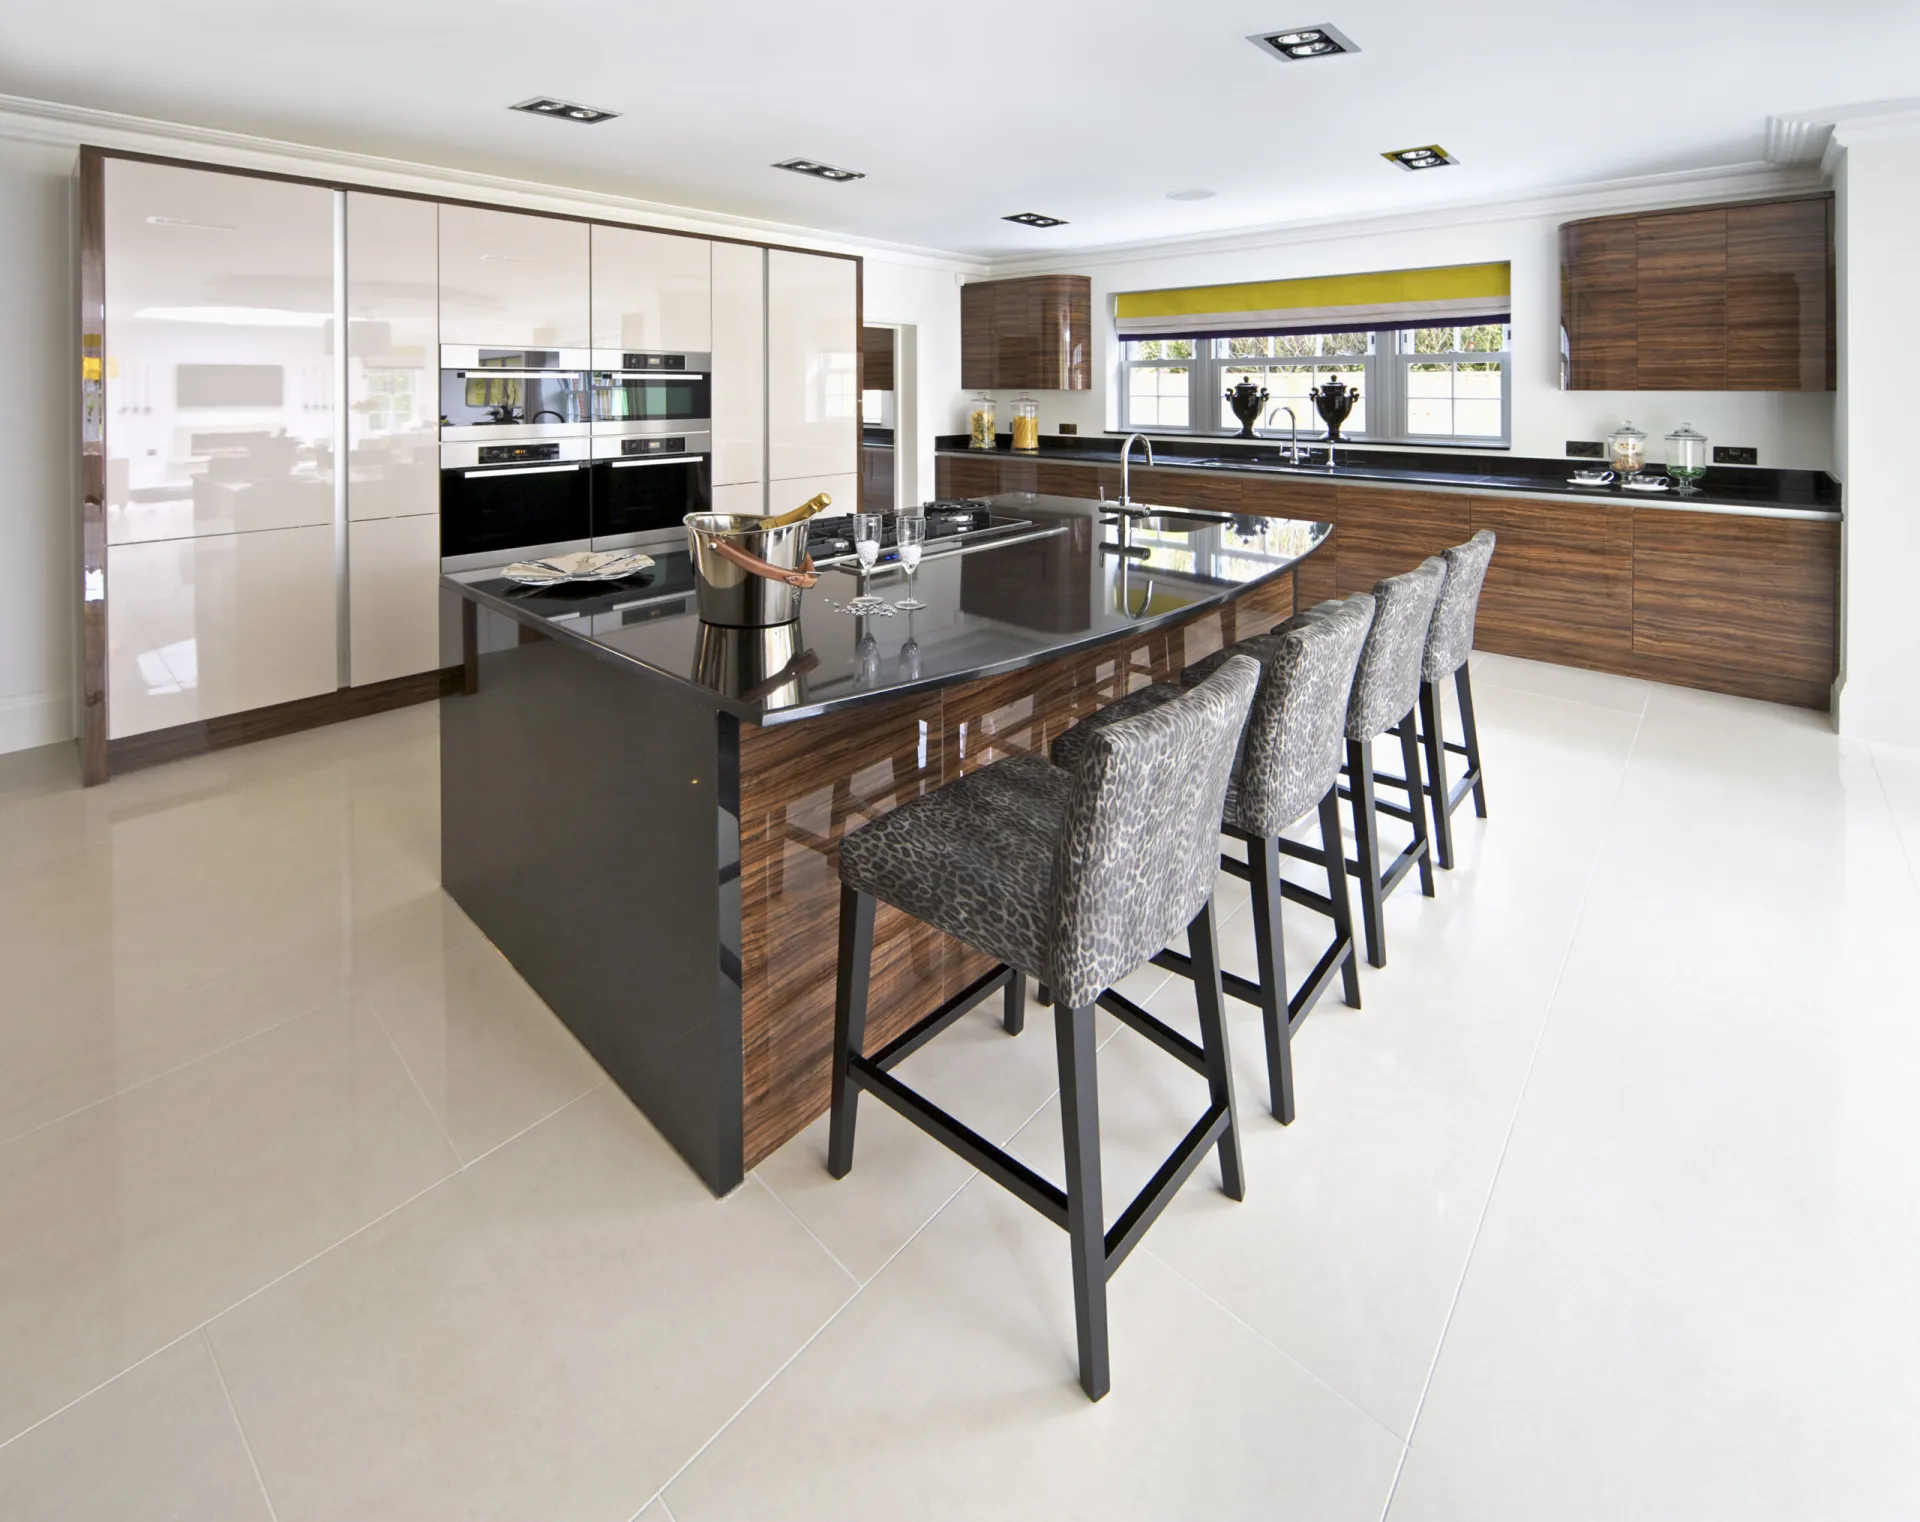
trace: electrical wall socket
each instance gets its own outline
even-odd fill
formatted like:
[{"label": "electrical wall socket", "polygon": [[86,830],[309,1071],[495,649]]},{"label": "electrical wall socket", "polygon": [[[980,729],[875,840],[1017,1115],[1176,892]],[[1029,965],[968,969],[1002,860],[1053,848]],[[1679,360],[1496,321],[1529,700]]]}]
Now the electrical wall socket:
[{"label": "electrical wall socket", "polygon": [[1077,435],[1077,423],[1063,422],[1058,425],[1058,432],[1063,435]]},{"label": "electrical wall socket", "polygon": [[1568,440],[1566,444],[1566,455],[1571,458],[1583,458],[1600,459],[1605,457],[1605,450],[1602,441],[1576,441]]},{"label": "electrical wall socket", "polygon": [[1743,465],[1754,466],[1758,464],[1758,453],[1757,448],[1741,446],[1714,446],[1712,450],[1712,459],[1714,464]]}]

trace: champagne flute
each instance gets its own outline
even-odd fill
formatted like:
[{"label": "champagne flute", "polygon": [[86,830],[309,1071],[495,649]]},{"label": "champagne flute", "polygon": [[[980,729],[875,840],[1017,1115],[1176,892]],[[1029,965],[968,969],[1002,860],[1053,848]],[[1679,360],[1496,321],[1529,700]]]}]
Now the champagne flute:
[{"label": "champagne flute", "polygon": [[927,535],[927,520],[920,512],[904,512],[896,517],[896,533],[899,558],[906,575],[907,585],[907,596],[896,603],[897,607],[908,612],[924,609],[927,605],[914,595],[914,581]]},{"label": "champagne flute", "polygon": [[883,516],[873,512],[856,512],[853,516],[853,535],[860,568],[859,579],[859,593],[850,607],[862,613],[873,612],[882,601],[869,592],[869,576],[879,557],[883,533]]}]

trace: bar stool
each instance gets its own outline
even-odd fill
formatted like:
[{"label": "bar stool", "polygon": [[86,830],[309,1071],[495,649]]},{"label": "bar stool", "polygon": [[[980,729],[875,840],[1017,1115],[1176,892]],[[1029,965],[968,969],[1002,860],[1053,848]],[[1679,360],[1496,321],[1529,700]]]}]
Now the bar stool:
[{"label": "bar stool", "polygon": [[[1442,552],[1448,573],[1434,612],[1423,660],[1419,709],[1437,862],[1442,869],[1452,870],[1454,863],[1451,817],[1470,789],[1478,817],[1487,818],[1483,773],[1473,705],[1470,666],[1477,607],[1486,574],[1497,543],[1492,530],[1480,530],[1467,542]],[[1445,740],[1440,684],[1449,674],[1453,677],[1461,716],[1464,744]],[[1466,770],[1456,785],[1448,785],[1445,756],[1449,752],[1465,757]]]},{"label": "bar stool", "polygon": [[[1235,750],[1260,675],[1256,661],[1241,657],[1181,698],[1100,731],[1071,772],[1032,756],[999,761],[902,806],[848,835],[840,845],[842,891],[828,1171],[841,1178],[851,1170],[858,1092],[870,1092],[1070,1234],[1081,1385],[1092,1400],[1108,1391],[1107,1281],[1211,1148],[1218,1147],[1224,1191],[1237,1201],[1244,1193],[1212,909],[1218,824]],[[1051,987],[1054,1002],[1066,1176],[1063,1190],[902,1083],[890,1070],[998,987],[1007,987],[1010,1006],[1028,975]],[[1096,1002],[1208,1079],[1209,1108],[1110,1230],[1104,1228],[1093,1020]],[[876,900],[883,900],[999,959],[1002,965],[871,1055],[863,1055]],[[1195,965],[1202,1042],[1196,1044],[1148,1014],[1108,1003],[1108,988],[1143,964],[1184,926]]]},{"label": "bar stool", "polygon": [[1434,896],[1431,850],[1424,809],[1410,808],[1405,812],[1413,828],[1413,841],[1382,868],[1371,740],[1390,731],[1400,738],[1405,777],[1418,779],[1420,767],[1415,709],[1421,685],[1422,663],[1434,608],[1447,573],[1445,561],[1432,555],[1413,570],[1374,585],[1375,616],[1359,660],[1345,723],[1347,790],[1352,807],[1357,859],[1347,865],[1360,879],[1362,916],[1368,963],[1376,968],[1386,966],[1383,903],[1412,869],[1418,866],[1423,896]]},{"label": "bar stool", "polygon": [[[1225,800],[1221,831],[1246,845],[1245,861],[1222,853],[1220,868],[1250,884],[1259,982],[1222,971],[1224,992],[1260,1008],[1265,1029],[1271,1113],[1285,1125],[1296,1115],[1290,1037],[1339,974],[1345,1003],[1358,1009],[1360,996],[1337,796],[1345,718],[1355,670],[1374,615],[1374,598],[1362,594],[1313,607],[1264,635],[1235,644],[1185,669],[1182,684],[1197,685],[1235,655],[1253,656],[1264,667]],[[1281,919],[1282,898],[1291,897],[1333,918],[1335,936],[1295,995],[1288,996]],[[1177,697],[1182,688],[1160,683],[1131,694],[1067,731],[1051,748],[1055,765],[1074,765],[1094,731]],[[1280,877],[1281,852],[1320,864],[1328,874],[1328,893],[1322,896]],[[1282,832],[1317,807],[1322,844],[1316,847],[1283,838]],[[1152,960],[1186,977],[1196,976],[1192,958],[1164,949]]]}]

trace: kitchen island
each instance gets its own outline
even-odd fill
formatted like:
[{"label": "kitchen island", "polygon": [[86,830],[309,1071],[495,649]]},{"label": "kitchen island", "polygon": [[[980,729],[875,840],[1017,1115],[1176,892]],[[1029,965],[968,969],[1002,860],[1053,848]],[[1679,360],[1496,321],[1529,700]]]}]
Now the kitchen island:
[{"label": "kitchen island", "polygon": [[[1121,518],[1108,503],[1013,492],[990,503],[1008,527],[987,542],[931,547],[915,581],[924,610],[860,618],[841,610],[858,590],[851,568],[826,570],[796,623],[769,630],[725,630],[700,622],[686,553],[662,553],[646,579],[613,585],[524,588],[486,571],[444,577],[446,664],[462,669],[460,688],[441,701],[443,885],[716,1194],[827,1110],[837,939],[837,842],[869,818],[1005,755],[1040,754],[1071,724],[1135,687],[1167,679],[1224,644],[1266,630],[1294,609],[1294,570],[1328,539],[1325,522],[1163,513]],[[881,1043],[991,970],[986,956],[883,907],[876,926],[870,1041]],[[872,591],[892,603],[905,595],[898,569],[881,568]]]}]

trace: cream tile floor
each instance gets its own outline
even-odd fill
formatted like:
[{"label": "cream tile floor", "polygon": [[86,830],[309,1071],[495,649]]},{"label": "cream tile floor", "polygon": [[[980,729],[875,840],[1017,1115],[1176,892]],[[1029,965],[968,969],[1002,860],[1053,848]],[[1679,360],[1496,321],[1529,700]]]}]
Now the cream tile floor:
[{"label": "cream tile floor", "polygon": [[[1113,1284],[1114,1394],[1090,1407],[1076,1388],[1065,1244],[1057,1232],[872,1102],[851,1179],[827,1179],[821,1123],[714,1202],[437,886],[436,713],[418,709],[77,789],[64,748],[0,760],[0,1518],[655,1522],[851,1518],[1756,1519],[1920,1517],[1920,1191],[1920,754],[1839,742],[1818,716],[1521,661],[1476,659],[1493,819],[1461,818],[1460,864],[1430,902],[1405,889],[1388,906],[1391,966],[1365,975],[1363,1010],[1324,1004],[1298,1036],[1299,1121],[1271,1122],[1254,1012],[1230,1006],[1250,1191],[1233,1205],[1206,1164]],[[1059,1167],[1058,1115],[1046,1013],[1014,1042],[983,1012],[913,1059],[910,1079],[1042,1168]],[[1104,1021],[1101,1082],[1109,1209],[1116,1212],[1203,1104],[1195,1078]],[[1222,887],[1227,964],[1252,968],[1246,897]],[[1129,991],[1190,1026],[1190,989],[1146,970]],[[1289,914],[1289,956],[1308,966],[1314,923]]]}]

